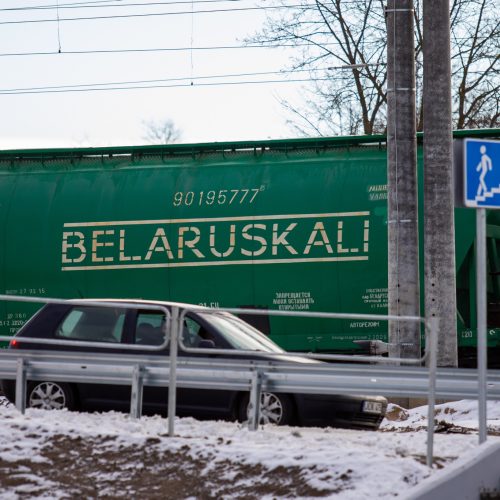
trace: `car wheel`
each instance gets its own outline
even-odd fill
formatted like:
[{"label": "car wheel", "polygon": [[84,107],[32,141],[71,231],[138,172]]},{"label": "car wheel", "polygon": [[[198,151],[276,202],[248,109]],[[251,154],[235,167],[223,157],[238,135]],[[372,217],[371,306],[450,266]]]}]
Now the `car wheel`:
[{"label": "car wheel", "polygon": [[70,410],[74,408],[74,400],[72,391],[68,384],[51,382],[37,382],[32,384],[28,391],[27,406],[31,408],[40,409],[46,409],[50,410],[57,409],[62,409],[66,408]]},{"label": "car wheel", "polygon": [[[259,424],[290,425],[294,420],[294,406],[292,400],[288,395],[276,393],[264,392],[261,395],[261,402]],[[249,397],[247,394],[243,399],[240,408],[240,420],[244,421],[249,419],[251,409],[249,402]]]}]

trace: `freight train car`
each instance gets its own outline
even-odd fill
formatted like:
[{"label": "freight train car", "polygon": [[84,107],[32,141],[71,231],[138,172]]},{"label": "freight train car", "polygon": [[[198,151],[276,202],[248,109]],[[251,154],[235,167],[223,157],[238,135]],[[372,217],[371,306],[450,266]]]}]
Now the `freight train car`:
[{"label": "freight train car", "polygon": [[[73,298],[128,297],[183,301],[217,307],[246,307],[293,311],[324,311],[384,314],[387,310],[387,209],[385,137],[354,137],[346,138],[289,140],[243,143],[29,151],[5,151],[0,153],[0,294]],[[258,327],[289,351],[355,352],[355,340],[387,340],[387,323],[375,321],[334,321],[278,317],[252,317]],[[474,250],[475,230],[473,210],[456,209],[456,239],[459,342],[462,356],[475,345]],[[500,218],[493,212],[488,215],[489,253],[489,347],[500,347],[498,240],[500,236]],[[13,335],[37,306],[5,301],[0,306],[0,333]],[[500,131],[482,131],[475,136],[500,136]]]}]

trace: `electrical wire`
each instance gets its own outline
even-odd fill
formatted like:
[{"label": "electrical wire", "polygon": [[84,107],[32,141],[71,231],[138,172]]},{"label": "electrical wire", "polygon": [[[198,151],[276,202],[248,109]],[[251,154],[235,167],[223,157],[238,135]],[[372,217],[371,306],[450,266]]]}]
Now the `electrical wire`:
[{"label": "electrical wire", "polygon": [[56,9],[57,15],[57,29],[58,47],[58,51],[60,54],[62,49],[61,47],[60,24],[59,5],[57,2],[57,11]]},{"label": "electrical wire", "polygon": [[[162,5],[163,6],[167,5],[169,6],[173,5],[188,4],[192,3],[188,0],[175,0],[171,2],[156,2],[134,3],[126,3],[114,4],[112,3],[120,0],[107,0],[104,2],[82,2],[75,4],[60,4],[58,9],[90,9],[103,8],[108,9],[112,8],[135,7],[146,7]],[[22,12],[44,10],[52,10],[58,7],[56,5],[44,5],[28,7],[22,7],[0,8],[0,12]],[[247,0],[194,0],[193,4],[215,3],[242,2]]]},{"label": "electrical wire", "polygon": [[[60,4],[60,7],[73,7],[77,8],[79,7],[84,8],[87,6],[92,6],[89,4],[109,4],[113,2],[121,2],[125,0],[96,0],[94,1],[76,2],[72,3]],[[44,9],[54,9],[56,6],[53,4],[49,5],[28,6],[14,7],[8,7],[0,8],[0,12],[7,11],[26,11]]]},{"label": "electrical wire", "polygon": [[[124,3],[114,4],[111,2],[121,2],[124,0],[104,0],[102,1],[96,1],[72,3],[60,4],[58,8],[65,9],[105,8],[138,7],[165,5],[190,4],[190,0],[175,0],[171,2],[163,1],[150,1],[142,3]],[[51,10],[56,8],[56,5],[50,4],[51,5],[28,6],[20,7],[0,8],[0,12],[21,12],[43,10]],[[247,0],[195,0],[193,4],[206,3],[242,2]],[[343,4],[354,4],[357,2],[353,0],[343,0]]]},{"label": "electrical wire", "polygon": [[259,72],[237,73],[217,75],[191,76],[159,79],[124,81],[120,81],[64,85],[58,85],[38,87],[31,87],[4,89],[0,89],[0,92],[7,93],[12,93],[28,91],[49,90],[69,90],[73,89],[97,87],[118,86],[144,84],[151,84],[173,82],[198,80],[251,77],[275,75],[281,75],[301,73],[308,73],[312,71],[320,72],[321,71],[325,72],[340,69],[349,69],[349,67],[343,66],[320,68],[312,70],[307,69],[299,70],[286,70]]},{"label": "electrical wire", "polygon": [[305,79],[273,80],[238,81],[216,82],[186,83],[159,85],[147,85],[141,86],[119,87],[72,89],[37,90],[29,91],[20,91],[12,92],[0,90],[0,95],[14,95],[37,94],[67,93],[76,92],[118,91],[123,90],[157,89],[163,88],[202,87],[210,86],[239,85],[267,84],[290,83],[301,83],[315,81],[332,81],[332,78],[303,78]]},{"label": "electrical wire", "polygon": [[[48,51],[18,52],[4,53],[0,53],[0,57],[35,56],[44,56],[60,54],[71,55],[100,54],[131,53],[181,51],[201,51],[224,50],[247,49],[264,49],[291,48],[313,46],[318,47],[315,43],[289,43],[278,44],[267,45],[259,44],[231,45],[188,47],[166,47],[127,49],[114,49],[78,50]],[[334,46],[340,46],[339,42],[329,42],[321,45],[325,47]]]},{"label": "electrical wire", "polygon": [[[316,4],[294,4],[285,6],[264,6],[246,7],[223,9],[217,9],[171,12],[151,13],[129,14],[102,16],[89,16],[66,18],[60,18],[59,22],[84,21],[95,20],[123,19],[165,16],[190,15],[195,14],[222,13],[235,12],[258,11],[272,10],[288,8],[311,8],[316,9]],[[57,17],[48,19],[36,19],[5,21],[0,21],[0,25],[34,24],[52,22],[58,22]]]},{"label": "electrical wire", "polygon": [[[84,91],[141,89],[152,88],[165,88],[195,86],[236,85],[242,84],[283,83],[342,80],[346,78],[343,76],[335,75],[322,78],[303,78],[271,80],[255,80],[207,82],[201,80],[219,80],[227,78],[234,78],[294,74],[307,72],[309,74],[312,70],[302,70],[274,71],[245,73],[241,73],[218,75],[208,75],[193,77],[179,77],[163,79],[143,80],[79,84],[36,87],[13,88],[9,89],[0,89],[0,95],[7,95],[45,93],[80,92]],[[339,69],[342,70],[351,68],[351,66],[338,66],[334,67],[319,68],[312,71],[321,71],[325,72]],[[197,81],[196,85],[193,81]]]}]

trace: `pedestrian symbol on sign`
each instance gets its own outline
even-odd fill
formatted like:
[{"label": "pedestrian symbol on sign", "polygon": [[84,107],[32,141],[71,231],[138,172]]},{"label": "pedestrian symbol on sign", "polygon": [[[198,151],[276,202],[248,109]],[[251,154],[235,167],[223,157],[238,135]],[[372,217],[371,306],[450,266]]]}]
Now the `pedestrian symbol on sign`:
[{"label": "pedestrian symbol on sign", "polygon": [[464,178],[465,184],[465,205],[471,207],[500,208],[500,141],[468,139],[464,141],[464,155],[465,161],[464,166],[465,174]]},{"label": "pedestrian symbol on sign", "polygon": [[477,192],[476,200],[481,197],[483,202],[488,191],[485,181],[485,177],[488,171],[492,169],[492,161],[490,157],[486,153],[487,149],[485,145],[480,146],[481,160],[476,169],[479,172],[481,172],[479,178],[479,184]]}]

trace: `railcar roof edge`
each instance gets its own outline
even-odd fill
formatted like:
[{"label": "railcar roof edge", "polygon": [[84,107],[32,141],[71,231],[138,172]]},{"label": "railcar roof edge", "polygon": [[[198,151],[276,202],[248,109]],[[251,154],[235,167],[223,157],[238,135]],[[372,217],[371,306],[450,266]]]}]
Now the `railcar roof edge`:
[{"label": "railcar roof edge", "polygon": [[[349,136],[285,139],[253,141],[237,141],[183,144],[103,147],[89,148],[59,148],[0,150],[0,160],[30,159],[35,160],[46,160],[58,158],[77,158],[93,156],[134,155],[139,157],[153,155],[179,155],[194,154],[206,152],[242,151],[247,150],[290,151],[303,149],[328,148],[383,144],[386,144],[386,135],[363,135],[361,136]],[[453,132],[453,137],[457,139],[467,137],[487,137],[500,138],[500,129],[476,129],[474,130],[458,130]],[[423,133],[417,133],[417,140],[420,144],[423,139]]]}]

